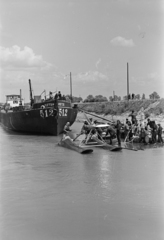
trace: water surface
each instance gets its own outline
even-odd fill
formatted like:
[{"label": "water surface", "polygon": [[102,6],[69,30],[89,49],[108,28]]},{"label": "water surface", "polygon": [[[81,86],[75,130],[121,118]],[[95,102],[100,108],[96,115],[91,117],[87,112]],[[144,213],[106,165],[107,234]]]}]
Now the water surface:
[{"label": "water surface", "polygon": [[[1,239],[4,240],[69,240],[124,240],[141,239],[158,240],[164,240],[164,232],[163,228],[164,218],[164,183],[163,179],[164,173],[164,166],[163,162],[164,148],[154,148],[136,152],[125,150],[121,152],[110,152],[106,150],[96,148],[92,154],[82,155],[76,152],[57,146],[57,144],[61,137],[25,135],[4,131],[0,126],[0,144],[1,148],[0,163],[0,223]],[[72,127],[74,133],[79,132],[81,124],[76,122]]]}]

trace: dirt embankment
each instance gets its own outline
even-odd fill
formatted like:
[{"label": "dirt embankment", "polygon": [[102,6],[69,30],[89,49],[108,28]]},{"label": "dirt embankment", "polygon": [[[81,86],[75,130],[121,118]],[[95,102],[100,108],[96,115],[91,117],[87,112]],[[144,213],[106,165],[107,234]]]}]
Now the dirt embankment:
[{"label": "dirt embankment", "polygon": [[108,119],[112,119],[114,120],[119,119],[123,121],[127,118],[131,111],[134,110],[137,116],[138,121],[140,118],[140,113],[142,108],[145,115],[145,119],[149,117],[150,118],[158,123],[161,123],[164,128],[164,99],[160,99],[158,100],[136,100],[132,101],[132,100],[128,101],[112,102],[106,102],[100,103],[96,102],[90,103],[82,103],[78,104],[79,108],[96,114],[99,115],[103,116]]},{"label": "dirt embankment", "polygon": [[80,103],[78,104],[79,108],[80,108],[89,112],[94,112],[98,114],[102,114],[106,115],[110,114],[115,115],[119,115],[134,110],[135,112],[139,112],[141,109],[143,107],[145,114],[149,115],[152,114],[159,115],[163,113],[164,113],[164,99],[159,99],[161,100],[137,100],[131,101],[133,100],[128,101],[124,101],[108,102],[98,103],[100,102],[86,103]]}]

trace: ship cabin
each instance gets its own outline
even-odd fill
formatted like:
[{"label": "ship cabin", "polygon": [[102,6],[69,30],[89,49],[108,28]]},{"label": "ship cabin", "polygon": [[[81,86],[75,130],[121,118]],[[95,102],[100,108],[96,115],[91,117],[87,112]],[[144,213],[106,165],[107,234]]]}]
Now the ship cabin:
[{"label": "ship cabin", "polygon": [[13,107],[17,107],[21,105],[24,106],[24,101],[25,100],[21,99],[20,95],[16,95],[15,94],[11,95],[6,95],[6,103],[10,108],[11,110]]}]

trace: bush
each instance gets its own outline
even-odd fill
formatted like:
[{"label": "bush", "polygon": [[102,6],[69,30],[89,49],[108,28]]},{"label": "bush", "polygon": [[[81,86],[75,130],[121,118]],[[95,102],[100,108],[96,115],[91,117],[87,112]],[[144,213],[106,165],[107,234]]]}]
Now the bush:
[{"label": "bush", "polygon": [[125,108],[123,106],[118,109],[118,113],[122,113],[121,114],[125,112]]},{"label": "bush", "polygon": [[125,102],[125,108],[129,107],[129,102]]}]

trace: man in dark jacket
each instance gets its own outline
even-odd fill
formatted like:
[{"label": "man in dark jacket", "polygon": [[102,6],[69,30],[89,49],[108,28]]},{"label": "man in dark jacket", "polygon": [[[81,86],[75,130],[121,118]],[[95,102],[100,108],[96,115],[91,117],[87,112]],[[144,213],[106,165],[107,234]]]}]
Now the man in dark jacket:
[{"label": "man in dark jacket", "polygon": [[161,125],[159,123],[158,126],[157,132],[158,136],[158,141],[159,143],[163,143],[162,133],[162,129],[163,129]]},{"label": "man in dark jacket", "polygon": [[148,117],[147,122],[147,126],[150,126],[148,127],[153,128],[153,121],[151,121]]},{"label": "man in dark jacket", "polygon": [[109,134],[110,145],[111,144],[112,146],[112,139],[116,134],[116,133],[115,129],[111,126],[110,125],[107,129],[105,137]]},{"label": "man in dark jacket", "polygon": [[121,123],[118,119],[117,121],[117,124],[115,126],[116,130],[116,134],[118,142],[118,146],[121,147]]},{"label": "man in dark jacket", "polygon": [[156,121],[151,121],[153,122],[152,129],[152,143],[156,143],[157,130],[157,126],[155,122]]}]

